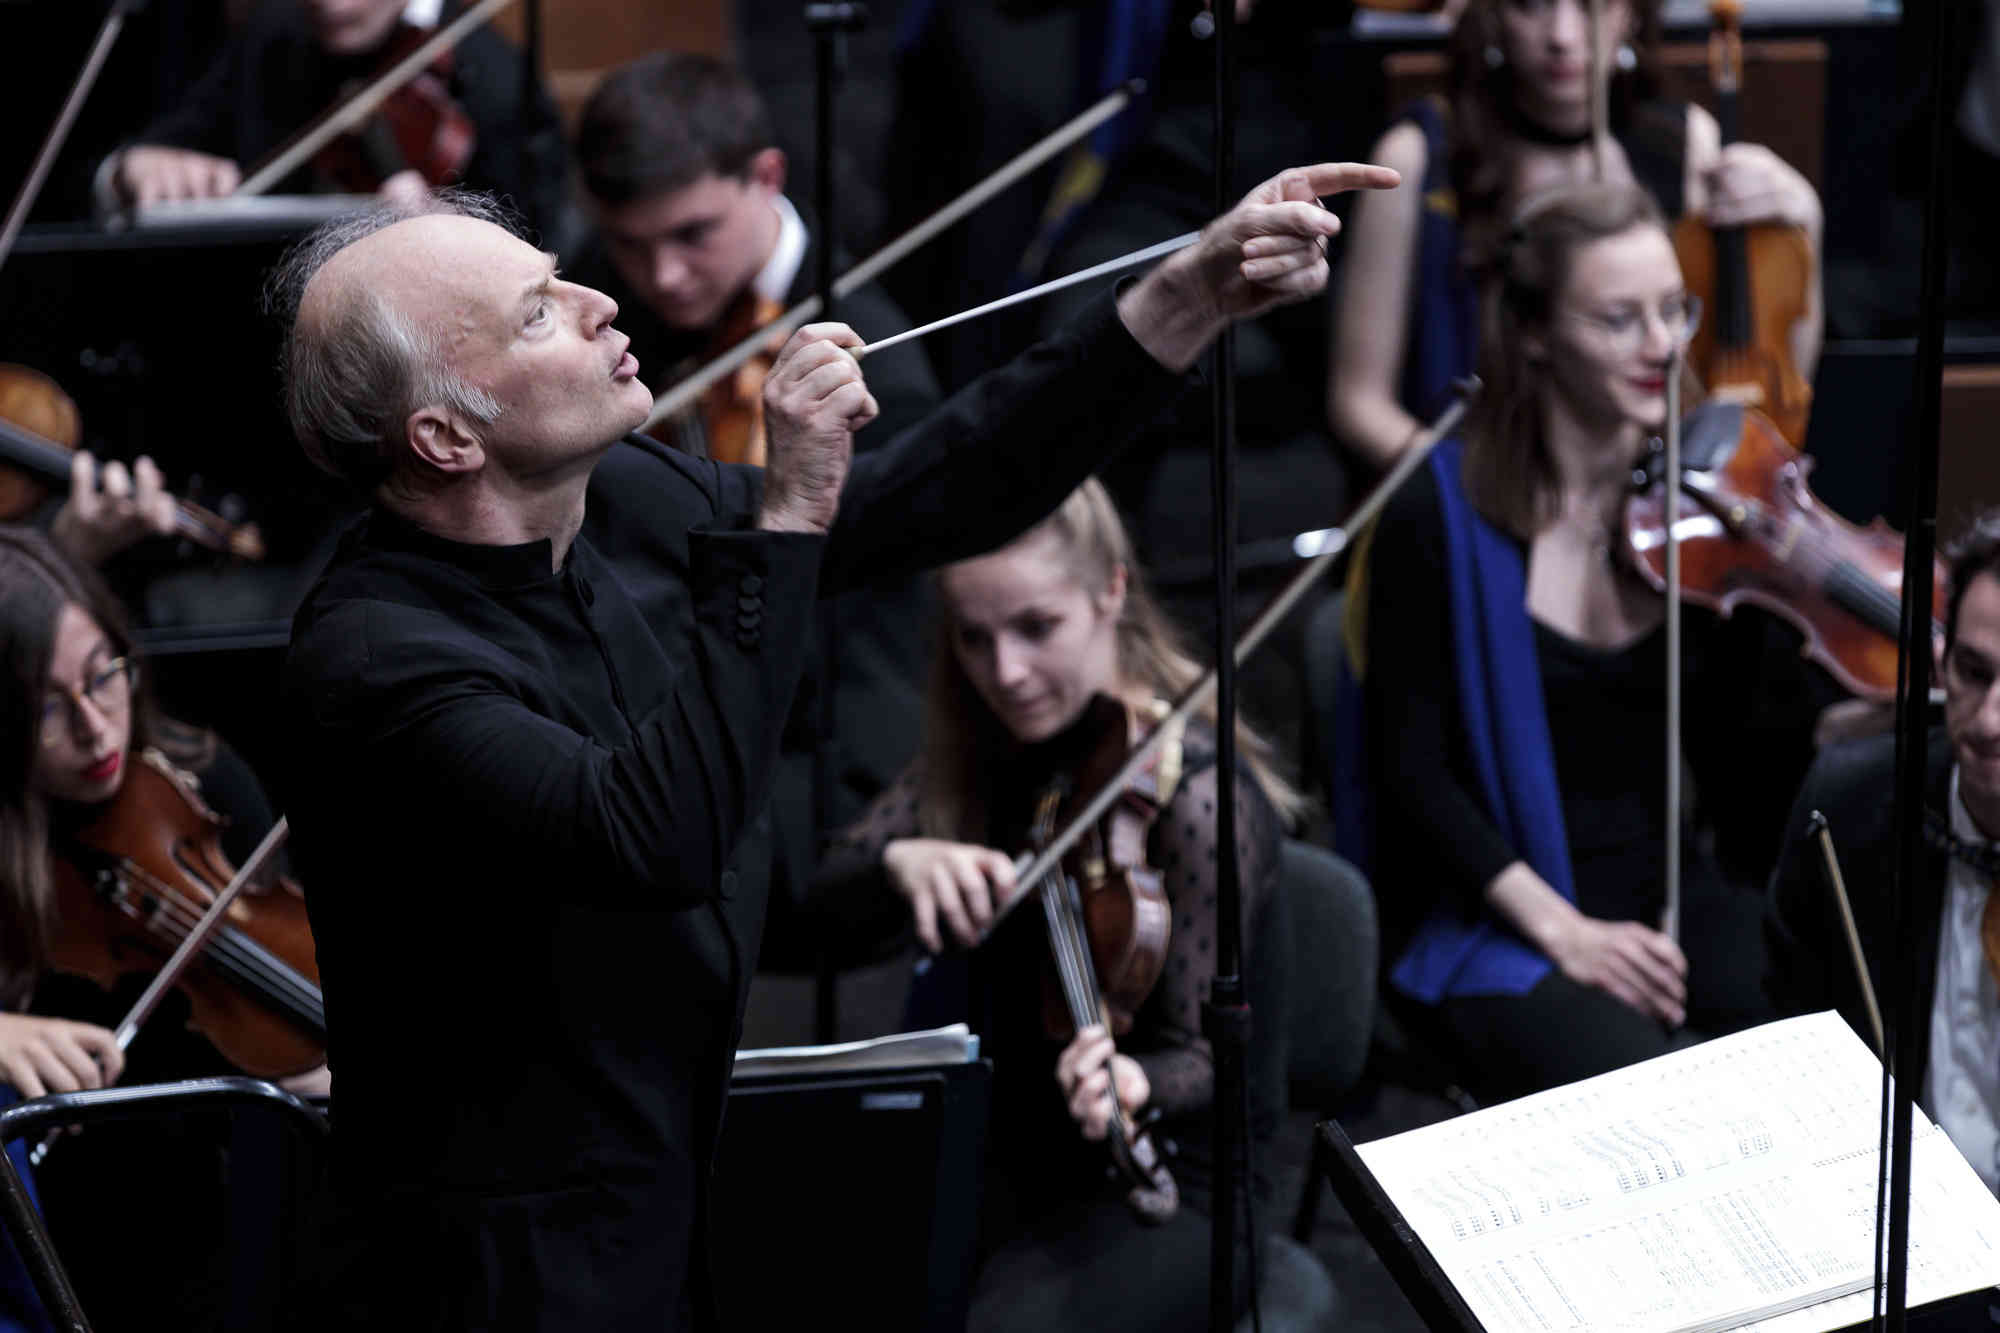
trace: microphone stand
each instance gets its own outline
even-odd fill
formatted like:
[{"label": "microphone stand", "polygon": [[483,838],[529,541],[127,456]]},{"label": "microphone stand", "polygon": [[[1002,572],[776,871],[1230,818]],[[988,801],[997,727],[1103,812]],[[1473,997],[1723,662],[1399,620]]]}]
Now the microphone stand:
[{"label": "microphone stand", "polygon": [[[1254,1222],[1249,1171],[1239,1171],[1239,1149],[1247,1166],[1249,1129],[1246,1059],[1253,1019],[1242,975],[1242,892],[1236,830],[1236,659],[1234,654],[1237,504],[1236,473],[1235,330],[1224,329],[1215,348],[1211,480],[1215,613],[1217,807],[1215,837],[1217,877],[1215,973],[1201,1019],[1211,1047],[1213,1071],[1212,1142],[1214,1185],[1210,1258],[1210,1333],[1226,1333],[1234,1327],[1236,1231],[1239,1190],[1245,1205],[1252,1309],[1257,1308]],[[1235,0],[1212,0],[1215,83],[1213,158],[1214,216],[1220,216],[1231,207],[1235,162]]]},{"label": "microphone stand", "polygon": [[[527,129],[537,118],[542,58],[542,8],[540,0],[523,0],[523,39],[521,51],[521,84],[516,143],[518,166],[524,191],[541,176],[541,146]],[[531,221],[545,239],[556,231],[557,217],[535,217]]]},{"label": "microphone stand", "polygon": [[1923,829],[1937,496],[1946,250],[1942,205],[1951,187],[1951,154],[1947,151],[1946,126],[1952,113],[1942,92],[1942,77],[1952,50],[1960,5],[1942,4],[1934,8],[1929,98],[1930,160],[1924,207],[1919,334],[1915,370],[1915,429],[1908,452],[1910,516],[1905,543],[1901,618],[1901,692],[1898,702],[1895,780],[1896,794],[1897,882],[1891,898],[1896,929],[1889,1065],[1894,1070],[1889,1161],[1884,1327],[1891,1333],[1907,1329],[1911,1147],[1918,1058],[1931,1008],[1929,995],[1918,996],[1918,958],[1925,934],[1936,932],[1936,921],[1924,921],[1914,905],[1933,899],[1918,887],[1927,871]]},{"label": "microphone stand", "polygon": [[127,17],[141,8],[145,0],[114,0],[100,28],[82,68],[7,215],[4,224],[0,224],[0,266],[4,266],[26,218],[35,203],[89,93],[96,82]]},{"label": "microphone stand", "polygon": [[[815,318],[822,321],[836,320],[836,205],[835,124],[838,87],[844,64],[846,34],[862,30],[868,19],[868,6],[858,3],[815,3],[805,5],[804,22],[815,44],[815,158],[814,209],[819,233],[812,244],[815,258],[814,287],[820,302]],[[811,706],[817,715],[813,759],[813,818],[816,838],[831,824],[830,794],[833,786],[834,701],[838,686],[836,645],[840,642],[833,602],[820,606],[818,631],[819,681]],[[823,955],[815,963],[815,1040],[824,1045],[835,1040],[838,997],[836,971],[830,958]]]}]

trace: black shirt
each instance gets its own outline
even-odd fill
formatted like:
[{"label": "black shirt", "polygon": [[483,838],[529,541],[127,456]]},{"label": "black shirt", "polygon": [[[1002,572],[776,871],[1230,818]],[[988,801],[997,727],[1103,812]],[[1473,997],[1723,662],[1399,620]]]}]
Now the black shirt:
[{"label": "black shirt", "polygon": [[693,460],[636,437],[614,447],[594,475],[585,525],[558,571],[548,542],[504,547],[449,543],[379,510],[351,531],[298,616],[284,677],[295,863],[307,888],[326,996],[339,1160],[358,1208],[366,1265],[342,1289],[409,1327],[654,1329],[707,1302],[685,1284],[765,902],[766,858],[738,845],[760,819],[818,596],[992,548],[1044,514],[1166,403],[1180,384],[1126,334],[1108,297],[1078,326],[974,384],[892,444],[855,460],[828,537],[755,531],[762,471]]}]

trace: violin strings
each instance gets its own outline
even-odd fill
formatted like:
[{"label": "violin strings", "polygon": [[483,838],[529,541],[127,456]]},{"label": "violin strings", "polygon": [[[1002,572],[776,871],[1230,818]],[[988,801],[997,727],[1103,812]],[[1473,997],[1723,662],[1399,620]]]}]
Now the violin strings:
[{"label": "violin strings", "polygon": [[[1842,603],[1852,602],[1854,612],[1865,620],[1873,616],[1878,631],[1898,623],[1901,615],[1901,599],[1883,587],[1852,561],[1842,557],[1830,537],[1814,529],[1808,529],[1799,535],[1792,549],[1791,561],[1804,554],[1813,557],[1820,571],[1818,580],[1832,597],[1838,590]],[[1762,524],[1772,544],[1779,543],[1775,533],[1781,523],[1763,502],[1750,502],[1747,508],[1750,518]]]},{"label": "violin strings", "polygon": [[[319,987],[245,934],[236,926],[224,923],[206,948],[219,967],[301,1022],[324,1030],[323,1000]],[[184,940],[199,922],[204,911],[189,902],[176,887],[158,879],[142,867],[127,861],[121,863],[121,870],[130,881],[153,895],[159,906],[146,923],[159,922],[168,927],[163,933],[174,941]]]},{"label": "violin strings", "polygon": [[1069,925],[1061,906],[1057,903],[1059,884],[1045,884],[1041,896],[1049,928],[1052,953],[1073,1024],[1078,1027],[1084,1026],[1082,984],[1077,971],[1074,942],[1071,936]]}]

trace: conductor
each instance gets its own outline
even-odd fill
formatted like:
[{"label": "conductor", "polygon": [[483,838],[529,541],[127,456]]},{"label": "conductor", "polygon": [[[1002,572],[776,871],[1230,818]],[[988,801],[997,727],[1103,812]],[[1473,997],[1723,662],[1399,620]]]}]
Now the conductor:
[{"label": "conductor", "polygon": [[808,325],[787,342],[766,385],[768,469],[700,462],[633,435],[652,403],[607,296],[569,282],[474,195],[334,222],[300,244],[273,282],[290,324],[285,366],[290,420],[312,460],[373,499],[298,613],[284,673],[285,793],[320,957],[337,1112],[335,1158],[352,1261],[318,1311],[342,1327],[547,1330],[711,1327],[716,1320],[704,1253],[710,1165],[765,908],[766,867],[751,849],[819,596],[992,549],[1045,515],[1185,387],[1193,361],[1228,322],[1321,291],[1335,218],[1315,197],[1398,182],[1388,169],[1348,164],[1292,169],[1267,182],[1144,277],[1104,294],[1073,326],[977,381],[887,445],[855,459],[850,438],[877,410],[842,324]]}]

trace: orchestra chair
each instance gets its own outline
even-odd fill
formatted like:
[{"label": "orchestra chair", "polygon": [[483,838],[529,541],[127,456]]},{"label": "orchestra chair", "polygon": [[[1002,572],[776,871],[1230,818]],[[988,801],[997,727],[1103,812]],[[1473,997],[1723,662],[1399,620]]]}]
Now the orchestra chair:
[{"label": "orchestra chair", "polygon": [[[1245,991],[1254,1019],[1246,1066],[1252,1119],[1283,1115],[1289,1107],[1305,1104],[1316,1110],[1320,1095],[1339,1096],[1338,1080],[1351,1078],[1361,1065],[1355,1051],[1366,1051],[1373,986],[1373,912],[1363,887],[1359,901],[1339,884],[1345,864],[1318,848],[1286,838],[1275,887],[1246,943]],[[1317,1256],[1293,1236],[1259,1225],[1256,1275],[1262,1326],[1269,1333],[1300,1333],[1337,1327],[1342,1304],[1332,1279]],[[1360,945],[1367,976],[1346,977],[1359,966],[1348,956]],[[1275,1142],[1275,1124],[1258,1123],[1265,1145]],[[1246,1311],[1236,1333],[1250,1333],[1253,1321]]]},{"label": "orchestra chair", "polygon": [[[1460,1113],[1478,1108],[1478,1103],[1464,1088],[1448,1059],[1449,1041],[1430,1022],[1422,1007],[1410,1002],[1386,985],[1377,957],[1377,999],[1366,1070],[1372,1080],[1410,1089],[1447,1101]],[[1337,753],[1336,688],[1345,660],[1344,618],[1347,598],[1344,590],[1325,599],[1312,613],[1305,631],[1304,656],[1308,719],[1316,768],[1307,771],[1329,795],[1334,791],[1333,776],[1342,757]],[[1375,918],[1379,937],[1379,903]]]},{"label": "orchestra chair", "polygon": [[[117,1120],[182,1116],[192,1113],[249,1112],[274,1118],[316,1149],[323,1145],[328,1126],[326,1116],[303,1100],[265,1081],[242,1077],[219,1077],[52,1095],[15,1103],[0,1110],[0,1149],[18,1139],[38,1145],[51,1132]],[[10,1155],[0,1150],[0,1204],[7,1231],[55,1326],[67,1333],[88,1333],[91,1327],[53,1243]],[[231,1284],[256,1283],[259,1276],[236,1271],[232,1264]],[[274,1327],[278,1312],[271,1310],[266,1317],[253,1317],[253,1326]],[[238,1198],[232,1179],[232,1206]]]}]

